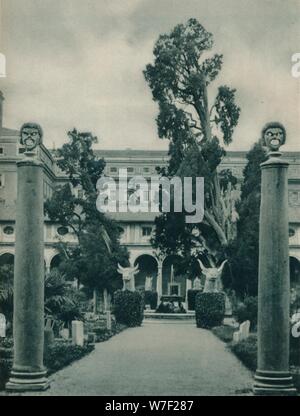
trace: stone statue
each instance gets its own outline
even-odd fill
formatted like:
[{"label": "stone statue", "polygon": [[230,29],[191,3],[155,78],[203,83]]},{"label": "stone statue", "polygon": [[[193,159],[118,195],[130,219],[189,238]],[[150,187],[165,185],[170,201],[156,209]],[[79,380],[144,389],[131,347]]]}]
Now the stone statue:
[{"label": "stone statue", "polygon": [[134,267],[129,267],[125,268],[118,264],[118,273],[122,275],[123,283],[123,290],[129,290],[133,291],[135,290],[134,277],[139,271],[138,264]]},{"label": "stone statue", "polygon": [[212,268],[206,268],[201,261],[201,260],[198,259],[202,272],[205,276],[205,283],[203,292],[205,293],[210,292],[221,292],[223,289],[221,279],[222,272],[225,264],[227,260],[224,261],[219,268],[214,267]]},{"label": "stone statue", "polygon": [[198,276],[194,279],[193,284],[193,289],[196,290],[201,290],[202,288],[201,280]]},{"label": "stone statue", "polygon": [[145,291],[152,291],[152,285],[153,277],[151,276],[147,276],[145,282]]},{"label": "stone statue", "polygon": [[20,142],[25,148],[25,153],[34,153],[35,149],[41,144],[42,144],[43,133],[42,129],[39,124],[33,123],[26,123],[22,125],[20,132]]},{"label": "stone statue", "polygon": [[271,152],[278,151],[280,147],[284,144],[285,144],[286,138],[286,131],[284,127],[281,123],[277,122],[271,122],[267,124],[266,124],[262,131],[262,144],[267,147]]}]

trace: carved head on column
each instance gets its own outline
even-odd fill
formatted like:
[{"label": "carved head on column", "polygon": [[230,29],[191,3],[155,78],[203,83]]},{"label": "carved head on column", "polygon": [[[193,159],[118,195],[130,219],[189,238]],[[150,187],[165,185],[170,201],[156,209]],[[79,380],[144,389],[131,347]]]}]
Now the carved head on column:
[{"label": "carved head on column", "polygon": [[201,268],[202,273],[205,275],[205,279],[204,292],[219,292],[221,289],[222,284],[221,282],[221,278],[222,272],[224,267],[227,262],[227,260],[223,261],[223,262],[219,268],[216,267],[206,268],[203,264],[199,258],[198,261]]},{"label": "carved head on column", "polygon": [[285,128],[281,123],[277,122],[270,122],[265,125],[262,131],[262,144],[267,147],[271,151],[278,151],[281,146],[285,144],[286,140],[286,132]]},{"label": "carved head on column", "polygon": [[35,150],[38,146],[42,144],[43,134],[42,128],[39,124],[30,122],[22,125],[20,132],[20,143],[25,147],[25,151],[27,152],[31,152]]},{"label": "carved head on column", "polygon": [[118,264],[118,270],[117,268],[118,273],[122,275],[123,280],[130,281],[133,277],[135,275],[138,273],[139,273],[139,268],[138,264],[134,267],[127,267],[125,268]]}]

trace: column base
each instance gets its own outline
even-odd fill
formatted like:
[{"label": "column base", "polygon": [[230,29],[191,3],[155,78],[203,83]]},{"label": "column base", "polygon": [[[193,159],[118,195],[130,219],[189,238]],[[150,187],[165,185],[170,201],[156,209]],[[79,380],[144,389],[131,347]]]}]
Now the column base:
[{"label": "column base", "polygon": [[6,384],[6,390],[14,392],[37,391],[44,391],[50,387],[50,383],[46,376],[46,371],[38,372],[20,372],[12,370],[9,381]]},{"label": "column base", "polygon": [[263,371],[257,370],[254,378],[255,380],[253,387],[253,391],[254,395],[261,396],[297,396],[297,391],[293,384],[293,380],[291,375],[287,372],[283,372]]}]

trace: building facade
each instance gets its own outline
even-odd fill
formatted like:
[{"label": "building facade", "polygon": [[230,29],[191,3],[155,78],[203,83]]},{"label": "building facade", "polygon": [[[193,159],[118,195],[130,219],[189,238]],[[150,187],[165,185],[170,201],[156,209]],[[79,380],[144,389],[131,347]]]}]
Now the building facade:
[{"label": "building facade", "polygon": [[[127,247],[130,255],[130,262],[132,266],[138,264],[140,272],[135,276],[135,285],[137,289],[144,288],[147,279],[147,288],[157,289],[159,295],[175,293],[184,297],[191,284],[184,276],[176,276],[172,280],[171,271],[175,259],[171,256],[164,258],[151,247],[150,240],[154,226],[155,213],[128,213],[109,214],[121,225],[123,231],[121,239],[121,243]],[[6,263],[12,263],[14,258],[16,204],[17,192],[17,177],[16,162],[22,158],[23,149],[19,142],[19,131],[2,127],[2,110],[1,108],[0,133],[0,265]],[[167,151],[160,151],[124,149],[126,150],[96,150],[95,152],[106,160],[105,175],[118,179],[120,169],[127,169],[128,177],[135,175],[141,175],[149,179],[151,175],[156,175],[156,167],[166,165],[168,161]],[[290,246],[291,268],[293,278],[300,279],[300,152],[291,152],[283,154],[290,164],[289,171],[289,194]],[[65,241],[76,243],[76,239],[73,233],[66,228],[45,219],[44,235],[45,247],[45,266],[48,271],[53,267],[57,266],[59,259],[58,253],[55,247],[58,242]],[[45,200],[51,196],[55,187],[66,182],[66,178],[58,167],[52,152],[42,145],[39,150],[38,156],[44,163],[44,196]],[[221,165],[220,169],[230,169],[237,178],[242,181],[244,167],[246,163],[246,152],[228,152]],[[80,192],[80,188],[73,191]]]}]

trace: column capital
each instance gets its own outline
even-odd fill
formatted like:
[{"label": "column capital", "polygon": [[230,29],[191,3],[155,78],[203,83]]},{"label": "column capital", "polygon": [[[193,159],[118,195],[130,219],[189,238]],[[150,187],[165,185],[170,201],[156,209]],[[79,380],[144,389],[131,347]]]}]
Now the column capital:
[{"label": "column capital", "polygon": [[264,162],[260,165],[261,167],[261,169],[276,168],[276,167],[281,168],[288,168],[289,164],[289,162],[285,160],[282,159],[282,153],[280,152],[270,152],[268,155],[268,160]]}]

